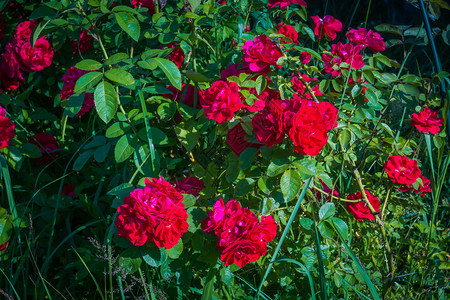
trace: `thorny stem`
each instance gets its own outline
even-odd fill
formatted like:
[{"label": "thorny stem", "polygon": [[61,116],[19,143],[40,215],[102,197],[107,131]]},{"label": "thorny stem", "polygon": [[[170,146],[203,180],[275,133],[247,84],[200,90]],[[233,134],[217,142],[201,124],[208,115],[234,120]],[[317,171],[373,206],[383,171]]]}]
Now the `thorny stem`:
[{"label": "thorny stem", "polygon": [[305,86],[309,93],[312,97],[315,102],[318,103],[319,103],[318,99],[317,99],[309,85],[309,83],[299,74],[298,78],[300,79]]},{"label": "thorny stem", "polygon": [[355,202],[360,202],[360,200],[350,200],[338,197],[337,197],[322,190],[314,186],[313,188],[319,192],[327,196],[329,196],[332,198],[330,199],[335,199],[345,202],[352,202],[357,203]]},{"label": "thorny stem", "polygon": [[[354,162],[350,159],[347,160],[351,165],[360,190],[362,195],[362,198],[366,205],[374,216],[378,224],[379,224],[383,239],[385,243],[386,250],[388,254],[389,268],[389,274],[388,272],[389,277],[393,277],[395,269],[394,263],[393,256],[387,237],[385,227],[382,218],[380,218],[379,213],[375,211],[368,198],[365,192],[364,186],[362,182],[361,176]],[[338,139],[343,154],[345,151],[342,142],[339,135]]]}]

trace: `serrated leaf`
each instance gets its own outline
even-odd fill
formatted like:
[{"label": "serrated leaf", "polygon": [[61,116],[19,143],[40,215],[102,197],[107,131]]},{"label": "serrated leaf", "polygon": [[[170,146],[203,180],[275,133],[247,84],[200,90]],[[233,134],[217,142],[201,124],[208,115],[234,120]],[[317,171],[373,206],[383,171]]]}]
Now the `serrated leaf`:
[{"label": "serrated leaf", "polygon": [[109,123],[110,120],[113,119],[116,113],[118,105],[116,90],[114,88],[109,82],[103,81],[95,88],[94,97],[96,110],[99,116],[105,123]]},{"label": "serrated leaf", "polygon": [[80,94],[84,92],[93,88],[102,78],[103,74],[99,72],[89,72],[80,77],[77,81],[74,88],[74,92],[78,94]]},{"label": "serrated leaf", "polygon": [[286,202],[293,200],[299,192],[301,187],[301,178],[299,174],[296,170],[291,169],[284,172],[282,176],[280,181],[280,185],[284,198]]},{"label": "serrated leaf", "polygon": [[329,202],[322,205],[322,206],[319,211],[319,217],[321,220],[330,218],[334,216],[336,208],[335,207],[334,203]]},{"label": "serrated leaf", "polygon": [[140,27],[139,22],[132,14],[125,12],[119,12],[114,14],[117,22],[120,27],[133,39],[137,42],[139,40],[140,32]]},{"label": "serrated leaf", "polygon": [[105,72],[105,76],[110,80],[124,85],[131,85],[135,83],[135,80],[132,75],[128,72],[124,70],[115,68],[116,69],[111,69]]},{"label": "serrated leaf", "polygon": [[111,56],[105,61],[105,65],[111,65],[116,64],[124,60],[129,58],[129,56],[125,53],[117,53]]},{"label": "serrated leaf", "polygon": [[267,170],[267,175],[271,177],[277,176],[278,175],[284,172],[289,166],[289,160],[285,158],[286,159],[273,160],[275,161],[271,162]]}]

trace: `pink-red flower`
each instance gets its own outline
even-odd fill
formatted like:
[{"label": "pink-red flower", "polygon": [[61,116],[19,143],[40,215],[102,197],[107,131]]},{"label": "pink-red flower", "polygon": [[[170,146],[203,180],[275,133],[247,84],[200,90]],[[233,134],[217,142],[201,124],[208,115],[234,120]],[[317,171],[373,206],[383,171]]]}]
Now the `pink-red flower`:
[{"label": "pink-red flower", "polygon": [[[361,53],[360,55],[361,47],[359,46],[353,46],[351,43],[343,44],[340,42],[331,46],[331,54],[323,54],[322,59],[324,63],[324,73],[331,73],[331,75],[335,77],[341,75],[340,64],[343,63],[347,63],[350,68],[356,69],[360,69],[364,66],[364,62]],[[349,69],[348,67],[344,67],[345,69]],[[334,66],[338,67],[336,70]]]},{"label": "pink-red flower", "polygon": [[9,240],[4,243],[0,245],[0,251],[3,251],[7,249],[9,245]]},{"label": "pink-red flower", "polygon": [[141,246],[148,242],[153,241],[157,247],[169,249],[178,243],[183,234],[187,231],[189,226],[187,222],[188,216],[184,207],[182,194],[175,189],[171,184],[160,177],[159,179],[145,180],[145,187],[142,189],[136,189],[127,196],[124,200],[124,204],[118,207],[118,214],[115,223],[119,235],[126,238],[135,246]]},{"label": "pink-red flower", "polygon": [[299,43],[298,38],[298,34],[294,27],[291,25],[283,24],[279,23],[278,25],[278,29],[277,33],[280,34],[282,34],[286,37],[281,40],[282,45],[283,44],[293,43],[297,44]]},{"label": "pink-red flower", "polygon": [[177,43],[173,42],[167,45],[168,48],[172,48],[173,49],[171,53],[168,55],[168,59],[171,61],[180,69],[184,62],[184,53]]},{"label": "pink-red flower", "polygon": [[300,60],[300,62],[304,64],[308,64],[310,62],[312,55],[308,52],[301,52],[299,56]]},{"label": "pink-red flower", "polygon": [[[292,85],[293,83],[293,88],[297,93],[298,95],[309,99],[313,99],[312,95],[311,95],[306,86],[300,78],[293,73],[291,79]],[[301,74],[302,78],[305,82],[310,84],[310,87],[313,92],[315,96],[322,96],[323,94],[320,90],[318,84],[315,85],[311,87],[311,83],[314,81],[317,83],[319,82],[317,78],[311,78],[305,74]]]},{"label": "pink-red flower", "polygon": [[214,82],[210,88],[202,92],[202,102],[201,104],[204,109],[205,116],[209,119],[213,119],[220,124],[233,118],[235,112],[239,110],[242,106],[239,91],[239,87],[236,83],[219,80]]},{"label": "pink-red flower", "polygon": [[195,177],[186,177],[179,180],[173,183],[173,184],[178,192],[192,195],[198,197],[201,190],[203,189],[204,185],[204,181],[194,176]]},{"label": "pink-red flower", "polygon": [[[375,220],[375,218],[372,214],[369,208],[363,200],[357,202],[345,202],[346,210],[349,212],[359,221],[363,221],[364,219]],[[376,212],[380,212],[380,203],[379,199],[366,190],[365,193],[371,205]],[[363,198],[362,194],[359,190],[356,194],[349,194],[347,199],[352,200],[358,200]]]},{"label": "pink-red flower", "polygon": [[346,35],[349,40],[355,45],[359,45],[364,48],[368,47],[373,51],[371,52],[377,53],[385,50],[386,46],[380,34],[376,32],[371,30],[367,31],[367,29],[358,27],[358,29],[350,29]]},{"label": "pink-red flower", "polygon": [[152,0],[132,0],[132,5],[136,8],[143,7],[148,9],[146,13],[153,14],[155,13],[154,1]]},{"label": "pink-red flower", "polygon": [[334,18],[333,16],[327,15],[323,18],[323,19],[318,16],[312,16],[311,18],[314,24],[314,34],[318,36],[319,39],[323,39],[324,35],[328,36],[333,41],[336,37],[336,31],[342,31],[342,24],[339,20]]},{"label": "pink-red flower", "polygon": [[48,133],[41,132],[33,136],[28,139],[29,143],[33,144],[39,147],[42,155],[41,157],[35,158],[33,160],[39,163],[43,164],[47,164],[51,162],[58,156],[60,151],[59,149],[59,145],[57,141],[52,134]]},{"label": "pink-red flower", "polygon": [[202,221],[201,228],[206,232],[210,232],[214,231],[218,239],[217,248],[221,253],[220,259],[227,265],[235,264],[242,268],[247,264],[251,262],[257,261],[260,257],[265,255],[267,250],[267,243],[275,238],[277,229],[277,225],[272,216],[262,216],[260,222],[253,212],[246,208],[242,208],[240,204],[235,200],[231,200],[225,205],[223,199],[220,199],[214,204],[213,211],[207,211],[208,217]]},{"label": "pink-red flower", "polygon": [[10,42],[6,47],[6,51],[2,54],[2,58],[0,62],[0,79],[2,83],[2,88],[8,91],[17,89],[24,80],[22,72],[20,69],[20,62],[18,57],[15,51],[15,49]]},{"label": "pink-red flower", "polygon": [[13,122],[6,117],[7,116],[0,115],[0,149],[3,148],[7,147],[9,145],[9,141],[15,136],[15,126]]},{"label": "pink-red flower", "polygon": [[307,7],[307,3],[303,0],[269,0],[268,2],[268,6],[269,8],[273,8],[277,6],[280,6],[281,9],[285,9],[289,6],[293,4],[298,4],[302,6]]},{"label": "pink-red flower", "polygon": [[228,131],[226,139],[226,143],[230,146],[231,150],[235,153],[235,155],[239,157],[244,150],[251,147],[259,149],[262,145],[263,144],[252,143],[247,141],[245,138],[247,135],[246,131],[242,127],[241,123],[239,123],[236,125]]},{"label": "pink-red flower", "polygon": [[93,44],[93,37],[89,34],[87,30],[82,30],[78,41],[74,40],[72,40],[72,46],[73,54],[75,54],[79,51],[82,54],[86,53],[92,46]]},{"label": "pink-red flower", "polygon": [[422,185],[419,185],[417,189],[412,185],[404,185],[400,187],[399,188],[400,191],[413,191],[416,193],[422,195],[420,196],[424,196],[425,193],[431,193],[432,191],[430,185],[431,182],[430,181],[427,177],[420,175],[422,176],[418,176],[422,179]]},{"label": "pink-red flower", "polygon": [[408,157],[399,155],[390,156],[388,160],[385,164],[384,167],[389,179],[395,184],[404,185],[412,185],[417,179],[421,175],[421,171],[418,166],[417,161],[413,159],[409,159]]},{"label": "pink-red flower", "polygon": [[419,132],[435,134],[438,134],[443,123],[443,118],[437,118],[438,111],[431,110],[427,107],[424,107],[422,111],[418,114],[413,112],[412,117],[411,124],[417,128]]},{"label": "pink-red flower", "polygon": [[283,56],[282,52],[278,48],[271,39],[270,39],[265,35],[255,36],[254,40],[250,40],[245,42],[243,46],[243,59],[245,67],[249,67],[251,71],[255,72],[266,73],[270,70],[270,66],[273,66],[277,68],[283,67],[277,64],[278,59]]}]

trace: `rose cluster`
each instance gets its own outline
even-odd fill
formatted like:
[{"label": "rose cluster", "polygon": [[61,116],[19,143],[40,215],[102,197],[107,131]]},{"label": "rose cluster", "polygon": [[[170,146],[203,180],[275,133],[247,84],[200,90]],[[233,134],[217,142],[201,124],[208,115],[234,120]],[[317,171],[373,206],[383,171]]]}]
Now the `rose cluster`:
[{"label": "rose cluster", "polygon": [[18,25],[12,42],[8,43],[5,48],[6,51],[2,55],[0,63],[0,78],[4,90],[14,90],[18,88],[20,84],[24,81],[23,72],[29,72],[40,71],[51,65],[54,53],[48,41],[43,37],[37,39],[33,47],[31,47],[30,39],[32,30],[36,27],[38,21],[24,21]]},{"label": "rose cluster", "polygon": [[246,208],[242,208],[240,204],[235,200],[231,200],[225,204],[223,199],[219,199],[214,205],[212,211],[208,211],[208,217],[202,221],[201,228],[206,232],[214,232],[218,238],[217,247],[221,254],[220,258],[226,266],[234,263],[242,268],[247,264],[251,262],[257,261],[260,257],[265,255],[267,250],[267,243],[275,238],[277,230],[277,225],[272,216],[261,216],[261,222],[252,211]]},{"label": "rose cluster", "polygon": [[359,45],[363,48],[369,47],[372,51],[372,52],[377,53],[385,50],[386,46],[384,41],[380,34],[372,30],[366,30],[368,29],[358,27],[358,29],[350,29],[346,35],[349,41],[355,45]]},{"label": "rose cluster", "polygon": [[161,177],[158,179],[154,178],[151,180],[145,178],[145,187],[142,189],[136,189],[127,196],[124,200],[124,204],[118,207],[117,212],[118,214],[115,223],[119,235],[126,238],[135,246],[141,246],[150,241],[153,241],[157,247],[169,249],[178,243],[183,234],[187,232],[189,226],[187,222],[188,216],[183,203],[183,195],[170,184]]},{"label": "rose cluster", "polygon": [[351,68],[356,69],[360,69],[364,66],[364,62],[361,53],[361,46],[355,46],[349,43],[345,44],[339,43],[331,45],[331,54],[326,53],[322,55],[322,59],[324,63],[324,72],[329,73],[333,76],[336,77],[342,74],[340,67],[341,63],[346,63],[350,66],[344,69],[348,69]]},{"label": "rose cluster", "polygon": [[323,19],[318,16],[312,16],[311,18],[314,24],[314,34],[318,36],[319,39],[321,39],[326,35],[330,40],[334,40],[335,39],[337,35],[336,34],[337,31],[342,31],[342,24],[339,20],[334,18],[333,16],[327,15],[323,17]]},{"label": "rose cluster", "polygon": [[[84,71],[79,69],[75,67],[70,67],[62,77],[63,82],[63,86],[60,92],[61,100],[67,99],[74,94],[75,85],[78,79],[85,74],[90,71]],[[92,93],[85,93],[84,100],[82,106],[80,110],[75,116],[82,116],[88,112],[93,108],[95,104]]]}]

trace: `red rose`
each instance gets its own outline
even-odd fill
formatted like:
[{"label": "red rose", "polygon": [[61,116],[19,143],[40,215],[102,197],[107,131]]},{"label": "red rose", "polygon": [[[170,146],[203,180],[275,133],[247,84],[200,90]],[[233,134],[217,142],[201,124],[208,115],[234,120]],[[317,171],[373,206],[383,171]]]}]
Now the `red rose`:
[{"label": "red rose", "polygon": [[249,67],[251,71],[255,72],[266,73],[270,70],[271,65],[277,68],[281,68],[282,66],[277,65],[277,60],[283,55],[275,44],[265,35],[256,36],[253,40],[246,41],[243,46],[243,59],[245,66]]},{"label": "red rose", "polygon": [[179,180],[173,183],[175,187],[176,190],[181,193],[185,193],[193,195],[197,197],[198,197],[200,192],[203,188],[204,184],[203,180],[200,179],[194,176],[195,177],[186,177]]},{"label": "red rose", "polygon": [[338,111],[336,107],[332,104],[329,102],[320,102],[316,104],[322,117],[327,130],[330,130],[337,127],[338,123],[337,124]]},{"label": "red rose", "polygon": [[39,38],[35,43],[34,48],[32,48],[30,43],[25,43],[20,46],[20,49],[17,51],[21,59],[22,63],[21,67],[28,72],[36,71],[40,71],[52,64],[53,55],[54,53],[50,46],[49,42],[43,38]]},{"label": "red rose", "polygon": [[9,240],[4,243],[0,245],[0,251],[3,251],[7,249],[9,245]]},{"label": "red rose", "polygon": [[239,87],[236,83],[219,80],[214,82],[210,88],[203,92],[202,97],[202,102],[201,104],[204,109],[205,116],[209,119],[213,119],[220,124],[233,118],[235,112],[239,110],[242,106],[239,91]]},{"label": "red rose", "polygon": [[308,52],[301,52],[299,56],[301,63],[306,64],[308,64],[310,62],[312,55]]},{"label": "red rose", "polygon": [[277,6],[280,6],[280,9],[284,9],[293,4],[298,4],[302,6],[307,7],[307,3],[303,0],[269,0],[268,2],[268,6],[269,8],[273,8]]},{"label": "red rose", "polygon": [[[301,96],[309,99],[313,99],[313,98],[307,89],[305,84],[293,73],[292,76],[291,81],[293,85],[293,89]],[[322,96],[323,94],[320,90],[318,84],[315,85],[310,88],[313,92],[315,96]],[[311,78],[305,74],[301,74],[303,80],[311,85],[310,83],[314,81],[318,83],[318,80],[317,78]]]},{"label": "red rose", "polygon": [[331,75],[335,77],[341,74],[341,69],[336,70],[332,67],[336,66],[339,67],[341,63],[345,62],[349,64],[350,68],[356,69],[360,69],[364,66],[364,62],[362,56],[360,54],[361,46],[354,46],[350,43],[346,44],[342,44],[340,41],[336,44],[331,45],[331,49],[332,55],[328,54],[323,54],[322,59],[324,63],[324,73],[331,73]]},{"label": "red rose", "polygon": [[0,115],[0,149],[3,148],[7,147],[9,144],[9,140],[15,137],[15,127],[14,123],[5,116]]},{"label": "red rose", "polygon": [[6,109],[5,111],[4,107],[0,106],[0,116],[6,116]]},{"label": "red rose", "polygon": [[29,143],[31,143],[39,147],[42,155],[41,157],[32,159],[35,161],[42,164],[47,164],[51,162],[58,156],[60,151],[59,149],[59,145],[57,141],[52,134],[42,132],[33,136],[28,139]]},{"label": "red rose", "polygon": [[295,148],[293,149],[298,153],[304,155],[316,156],[320,152],[327,142],[328,137],[327,134],[327,128],[318,109],[313,106],[302,106],[292,119],[292,126],[289,132],[289,136],[294,143]]},{"label": "red rose", "polygon": [[406,185],[410,185],[414,183],[421,174],[421,170],[417,167],[417,161],[413,159],[409,159],[409,158],[405,156],[396,155],[394,156],[390,156],[387,162],[385,163],[384,168],[387,173],[390,180],[395,184]]},{"label": "red rose", "polygon": [[419,132],[435,134],[438,134],[443,123],[443,118],[437,118],[438,111],[431,110],[427,107],[424,107],[422,111],[419,114],[413,113],[412,116],[411,124],[417,128]]},{"label": "red rose", "polygon": [[29,44],[32,30],[37,26],[38,22],[39,21],[33,20],[31,21],[26,21],[19,23],[16,29],[14,40],[19,46],[19,47],[23,44]]},{"label": "red rose", "polygon": [[[366,205],[363,199],[362,201],[356,202],[345,202],[346,210],[349,212],[359,221],[363,221],[364,219],[375,220],[375,217],[371,213],[370,209]],[[380,203],[379,199],[366,190],[365,192],[367,197],[369,201],[373,208],[376,212],[380,212]],[[362,199],[362,194],[359,190],[356,194],[349,194],[347,199],[351,200],[355,200]]]},{"label": "red rose", "polygon": [[259,148],[263,145],[249,142],[244,137],[248,135],[242,126],[241,123],[239,123],[236,125],[228,131],[226,139],[226,143],[228,144],[237,157],[239,157],[244,150],[251,147],[259,149]]},{"label": "red rose", "polygon": [[6,47],[6,51],[2,54],[2,58],[0,62],[0,79],[2,82],[2,88],[8,91],[17,89],[24,80],[24,78],[20,69],[20,63],[18,58],[15,52],[15,49],[10,42]]},{"label": "red rose", "polygon": [[72,40],[72,46],[73,54],[75,54],[79,51],[82,54],[86,53],[92,46],[93,44],[93,37],[89,34],[87,30],[82,30],[78,41]]},{"label": "red rose", "polygon": [[262,112],[258,113],[253,117],[252,122],[253,131],[255,132],[255,136],[258,141],[262,143],[267,145],[268,149],[274,145],[282,142],[284,134],[279,127],[277,120],[267,109]]},{"label": "red rose", "polygon": [[298,38],[298,34],[294,27],[293,26],[279,23],[278,25],[278,29],[277,33],[285,36],[286,37],[282,39],[282,44],[293,43],[297,44],[299,43]]},{"label": "red rose", "polygon": [[340,21],[329,15],[326,15],[323,19],[317,16],[312,16],[311,18],[314,23],[314,34],[318,36],[319,39],[322,39],[325,33],[332,41],[336,38],[336,31],[342,31],[342,24]]},{"label": "red rose", "polygon": [[385,50],[386,46],[380,34],[376,32],[371,30],[367,31],[367,29],[358,27],[358,29],[350,29],[346,35],[349,40],[355,45],[359,45],[364,48],[368,47],[373,51],[371,52],[377,53]]},{"label": "red rose", "polygon": [[168,48],[172,48],[173,49],[171,53],[168,55],[168,59],[171,61],[180,69],[184,62],[184,53],[182,49],[180,48],[179,47],[177,43],[173,42],[167,45]]},{"label": "red rose", "polygon": [[136,8],[143,7],[148,9],[146,13],[153,14],[155,13],[154,1],[152,0],[132,0],[132,5]]},{"label": "red rose", "polygon": [[88,112],[95,106],[95,102],[92,93],[85,93],[84,101],[83,102],[82,106],[79,111],[75,116],[82,116]]},{"label": "red rose", "polygon": [[182,203],[183,197],[171,184],[160,177],[159,179],[145,180],[146,186],[142,189],[137,189],[130,193],[130,196],[125,197],[124,204],[118,207],[118,215],[115,222],[119,235],[127,238],[134,246],[141,246],[150,241],[154,241],[156,245],[160,248],[164,247],[169,249],[176,245],[184,233],[188,231],[187,214]]},{"label": "red rose", "polygon": [[217,248],[221,253],[220,259],[227,265],[234,263],[240,267],[244,267],[247,263],[255,261],[266,254],[267,247],[267,243],[275,238],[277,230],[277,226],[272,216],[262,217],[260,222],[255,214],[246,208],[242,208],[236,200],[231,200],[225,206],[222,198],[215,203],[213,211],[208,211],[208,217],[202,221],[201,227],[204,231],[209,232],[214,231],[218,239]]},{"label": "red rose", "polygon": [[377,53],[385,50],[386,48],[385,42],[384,41],[380,34],[371,30],[369,30],[368,35],[368,47],[373,51],[371,52]]},{"label": "red rose", "polygon": [[355,45],[361,45],[362,47],[366,47],[367,45],[367,29],[359,27],[357,28],[359,29],[350,29],[346,36],[350,42],[351,42]]},{"label": "red rose", "polygon": [[400,187],[399,188],[400,191],[412,191],[412,190],[416,193],[421,195],[422,196],[426,193],[431,193],[432,191],[430,185],[431,182],[430,181],[427,177],[421,175],[420,178],[422,179],[423,185],[419,185],[417,189],[415,189],[413,185],[404,185]]}]

